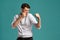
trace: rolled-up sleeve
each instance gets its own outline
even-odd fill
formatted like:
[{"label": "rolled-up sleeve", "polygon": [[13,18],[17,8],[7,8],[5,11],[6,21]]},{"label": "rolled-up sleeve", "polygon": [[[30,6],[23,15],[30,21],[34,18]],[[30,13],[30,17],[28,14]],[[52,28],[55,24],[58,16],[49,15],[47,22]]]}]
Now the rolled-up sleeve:
[{"label": "rolled-up sleeve", "polygon": [[18,15],[15,15],[11,24],[13,27],[13,24],[16,20],[18,17]]},{"label": "rolled-up sleeve", "polygon": [[37,24],[38,23],[34,16],[31,14],[30,13],[29,17],[32,24]]}]

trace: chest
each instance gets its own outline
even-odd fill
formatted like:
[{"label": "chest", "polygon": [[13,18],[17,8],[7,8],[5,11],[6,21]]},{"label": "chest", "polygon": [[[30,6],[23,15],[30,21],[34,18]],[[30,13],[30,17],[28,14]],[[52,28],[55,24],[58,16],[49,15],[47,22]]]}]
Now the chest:
[{"label": "chest", "polygon": [[31,25],[30,21],[28,17],[24,17],[21,22],[20,21],[21,26],[26,26]]}]

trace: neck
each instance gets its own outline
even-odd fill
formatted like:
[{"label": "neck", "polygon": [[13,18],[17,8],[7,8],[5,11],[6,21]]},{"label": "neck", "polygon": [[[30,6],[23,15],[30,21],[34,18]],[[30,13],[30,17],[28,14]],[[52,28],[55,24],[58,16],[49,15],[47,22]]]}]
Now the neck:
[{"label": "neck", "polygon": [[28,15],[26,13],[22,13],[22,16],[25,17]]}]

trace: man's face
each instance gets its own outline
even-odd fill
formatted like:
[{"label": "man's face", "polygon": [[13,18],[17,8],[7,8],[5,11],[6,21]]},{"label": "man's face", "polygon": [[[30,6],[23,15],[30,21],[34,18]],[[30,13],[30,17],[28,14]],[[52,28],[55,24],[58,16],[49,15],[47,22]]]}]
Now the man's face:
[{"label": "man's face", "polygon": [[27,12],[28,14],[30,9],[26,7],[23,9],[22,8],[22,12],[27,14]]}]

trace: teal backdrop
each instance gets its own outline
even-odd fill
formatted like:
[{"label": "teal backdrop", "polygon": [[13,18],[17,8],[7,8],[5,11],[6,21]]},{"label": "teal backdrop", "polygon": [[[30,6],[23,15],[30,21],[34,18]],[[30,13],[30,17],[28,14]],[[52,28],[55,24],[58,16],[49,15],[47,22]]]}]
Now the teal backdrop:
[{"label": "teal backdrop", "polygon": [[0,40],[16,40],[16,39],[18,35],[18,29],[16,28],[17,29],[12,29],[11,24],[12,21],[15,15],[20,13],[21,9],[20,7],[22,3],[26,3],[30,4],[31,7],[30,12],[31,13],[34,15],[35,13],[39,13],[41,16],[41,29],[39,30],[35,28],[37,27],[32,26],[33,28],[32,27],[33,35],[33,39],[36,40],[60,40],[60,0],[0,0]]}]

